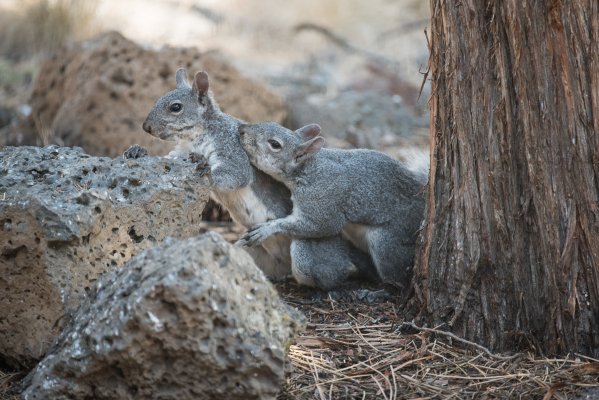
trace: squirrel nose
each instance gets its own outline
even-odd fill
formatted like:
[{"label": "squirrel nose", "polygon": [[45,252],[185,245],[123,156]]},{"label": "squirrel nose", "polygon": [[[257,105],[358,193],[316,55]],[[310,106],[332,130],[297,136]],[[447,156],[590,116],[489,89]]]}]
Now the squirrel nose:
[{"label": "squirrel nose", "polygon": [[151,126],[149,125],[147,120],[145,121],[144,122],[142,126],[143,130],[148,133],[151,133]]},{"label": "squirrel nose", "polygon": [[245,124],[243,124],[238,127],[238,132],[240,135],[244,135],[246,132],[247,125]]}]

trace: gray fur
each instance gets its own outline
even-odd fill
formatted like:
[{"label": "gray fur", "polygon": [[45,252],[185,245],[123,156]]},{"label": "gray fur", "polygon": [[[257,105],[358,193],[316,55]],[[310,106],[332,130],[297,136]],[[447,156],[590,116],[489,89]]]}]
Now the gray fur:
[{"label": "gray fur", "polygon": [[[143,129],[152,135],[164,140],[168,140],[180,142],[191,142],[191,150],[205,157],[210,165],[210,171],[209,178],[217,197],[222,192],[230,192],[249,185],[253,178],[253,172],[246,155],[241,148],[236,133],[239,125],[243,122],[221,111],[210,92],[201,94],[195,86],[193,88],[187,83],[184,70],[180,69],[177,73],[177,88],[159,98],[143,124]],[[176,103],[180,104],[182,109],[179,113],[172,113],[168,107]],[[197,73],[196,80],[201,75]]]},{"label": "gray fur", "polygon": [[[208,164],[207,175],[211,185],[213,197],[227,209],[235,221],[247,227],[270,220],[285,217],[292,211],[292,205],[289,190],[283,185],[252,166],[240,143],[238,129],[243,122],[221,111],[209,90],[208,76],[204,71],[196,74],[192,85],[188,84],[185,69],[179,69],[176,74],[177,88],[158,99],[143,125],[145,131],[164,140],[174,140],[179,144],[171,156],[187,155],[190,151],[203,157]],[[343,242],[343,248],[335,242],[316,240],[304,244],[300,242],[294,246],[302,253],[308,248],[312,258],[300,263],[300,267],[305,270],[327,258],[340,269],[361,271],[373,268],[370,259],[362,254],[349,243]],[[282,277],[292,272],[301,283],[309,283],[301,280],[302,274],[292,269],[290,254],[290,238],[283,236],[277,236],[264,241],[261,246],[249,250],[259,266],[271,277]],[[317,282],[316,286],[327,288],[335,287],[336,281],[324,281],[322,285]],[[174,104],[181,104],[181,110],[169,109]],[[351,256],[356,258],[357,268],[350,261]],[[336,253],[342,248],[343,254]]]},{"label": "gray fur", "polygon": [[302,128],[294,133],[274,122],[240,126],[241,142],[253,164],[290,188],[292,194],[293,212],[286,217],[260,224],[249,230],[241,239],[242,244],[250,246],[255,245],[274,235],[281,234],[297,239],[314,239],[339,235],[348,224],[361,228],[347,231],[359,248],[363,242],[372,257],[380,278],[385,282],[401,286],[406,285],[412,265],[417,233],[424,214],[423,181],[397,161],[377,151],[362,149],[351,150],[321,149],[325,139],[318,135],[320,129],[314,125]]},{"label": "gray fur", "polygon": [[308,286],[318,287],[327,290],[338,289],[350,284],[357,279],[361,280],[365,279],[374,280],[378,279],[376,271],[368,254],[359,250],[348,241],[343,239],[340,235],[315,239],[296,239],[291,242],[291,254],[294,276],[298,282]]},{"label": "gray fur", "polygon": [[[187,75],[184,69],[179,69],[176,75],[177,87],[158,99],[143,124],[143,129],[152,135],[162,139],[177,142],[177,147],[169,156],[185,156],[190,152],[196,153],[204,158],[209,166],[208,177],[211,187],[212,197],[226,208],[235,221],[247,227],[270,219],[283,217],[289,214],[291,207],[289,191],[282,185],[274,181],[251,165],[239,142],[237,129],[244,122],[221,111],[209,88],[208,78],[206,72],[199,72],[195,75],[193,86],[187,82]],[[289,251],[290,240],[284,236],[263,242],[263,246],[250,250],[251,254],[268,275],[279,278],[290,274],[291,262]],[[175,103],[181,104],[181,111],[174,112],[168,108]]]}]

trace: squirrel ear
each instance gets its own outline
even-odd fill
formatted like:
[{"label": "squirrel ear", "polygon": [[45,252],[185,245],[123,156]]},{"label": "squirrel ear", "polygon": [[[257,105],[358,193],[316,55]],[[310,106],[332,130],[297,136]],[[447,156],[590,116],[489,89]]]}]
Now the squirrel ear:
[{"label": "squirrel ear", "polygon": [[178,68],[176,72],[176,82],[177,88],[190,88],[190,86],[187,80],[187,74],[185,69],[183,68]]},{"label": "squirrel ear", "polygon": [[208,74],[204,71],[200,71],[195,74],[193,85],[193,91],[199,96],[204,96],[208,93],[209,87],[209,81]]},{"label": "squirrel ear", "polygon": [[294,158],[296,162],[302,162],[306,160],[315,154],[323,147],[325,143],[325,139],[321,136],[317,136],[307,141],[298,146],[294,154]]},{"label": "squirrel ear", "polygon": [[308,140],[313,138],[319,135],[321,131],[321,127],[317,124],[309,124],[295,131],[295,133],[302,137],[303,139]]}]

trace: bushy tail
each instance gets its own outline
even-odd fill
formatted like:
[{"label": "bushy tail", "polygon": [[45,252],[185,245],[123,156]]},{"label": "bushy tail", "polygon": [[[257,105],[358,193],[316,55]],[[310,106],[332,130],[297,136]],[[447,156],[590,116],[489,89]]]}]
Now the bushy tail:
[{"label": "bushy tail", "polygon": [[408,147],[400,150],[399,154],[406,168],[416,175],[417,179],[423,183],[427,183],[430,166],[430,157],[428,149],[424,149],[417,147]]}]

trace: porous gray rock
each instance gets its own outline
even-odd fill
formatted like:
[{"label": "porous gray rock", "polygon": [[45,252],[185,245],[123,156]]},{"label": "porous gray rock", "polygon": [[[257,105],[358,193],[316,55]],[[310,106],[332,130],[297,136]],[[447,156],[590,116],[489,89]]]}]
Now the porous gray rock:
[{"label": "porous gray rock", "polygon": [[83,302],[51,351],[25,381],[29,386],[23,394],[25,400],[142,399],[274,399],[283,381],[287,349],[294,334],[302,325],[303,318],[299,312],[281,302],[276,291],[246,252],[229,244],[217,233],[208,233],[201,236],[184,240],[167,239],[164,243],[135,256],[123,268],[109,272],[100,278],[89,297]]},{"label": "porous gray rock", "polygon": [[198,177],[193,164],[187,161],[149,157],[131,160],[91,157],[80,149],[50,146],[45,148],[31,147],[7,147],[0,150],[0,362],[13,366],[29,366],[42,357],[63,326],[65,313],[77,306],[80,299],[102,273],[120,266],[132,256],[169,236],[184,238],[196,235],[200,232],[201,213],[208,198],[207,180]]}]

